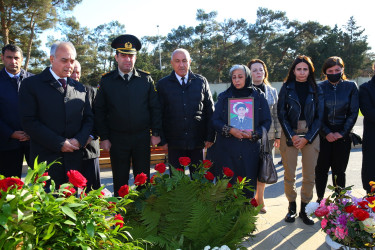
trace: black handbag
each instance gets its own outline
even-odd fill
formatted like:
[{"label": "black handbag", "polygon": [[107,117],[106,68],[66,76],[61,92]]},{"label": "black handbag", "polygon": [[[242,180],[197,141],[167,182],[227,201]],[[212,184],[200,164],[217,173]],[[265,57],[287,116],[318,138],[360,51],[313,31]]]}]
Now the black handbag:
[{"label": "black handbag", "polygon": [[272,157],[268,138],[266,129],[263,127],[262,140],[260,154],[258,174],[258,181],[263,183],[270,184],[276,183],[278,179],[277,172],[274,165],[273,161],[273,157]]},{"label": "black handbag", "polygon": [[354,146],[361,144],[362,144],[362,140],[360,136],[357,134],[353,132],[349,132],[351,133],[349,135],[353,145]]}]

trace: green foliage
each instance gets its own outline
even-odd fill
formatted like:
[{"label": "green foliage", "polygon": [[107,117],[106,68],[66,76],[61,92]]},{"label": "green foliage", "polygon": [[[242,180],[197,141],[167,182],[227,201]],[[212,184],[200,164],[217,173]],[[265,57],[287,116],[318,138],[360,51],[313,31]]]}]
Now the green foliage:
[{"label": "green foliage", "polygon": [[[114,215],[120,212],[126,214],[126,206],[133,201],[127,198],[119,199],[112,197],[104,197],[102,191],[105,187],[85,193],[84,189],[79,197],[66,193],[71,193],[64,188],[73,188],[72,184],[68,183],[55,190],[53,180],[50,188],[52,192],[46,193],[44,186],[46,181],[50,180],[49,175],[43,176],[45,172],[53,163],[48,165],[44,162],[38,164],[36,159],[33,169],[29,168],[25,181],[20,189],[11,186],[5,191],[1,189],[0,210],[0,249],[13,249],[17,247],[21,249],[106,249],[110,248],[123,249],[141,249],[134,245],[131,237],[127,231],[130,227],[118,225],[121,221],[115,219]],[[131,191],[131,195],[136,196],[135,192]],[[6,179],[0,178],[3,183]]]},{"label": "green foliage", "polygon": [[253,207],[241,193],[247,181],[238,182],[229,188],[228,183],[230,178],[218,179],[215,184],[203,177],[208,170],[200,164],[192,179],[183,173],[171,167],[173,176],[157,173],[152,184],[148,184],[146,188],[142,190],[140,196],[136,198],[132,208],[130,208],[127,224],[132,228],[128,230],[135,239],[141,238],[148,241],[152,249],[203,249],[206,245],[216,246],[227,245],[232,249],[240,244],[245,236],[250,236],[255,229],[256,216],[259,212],[260,207]]}]

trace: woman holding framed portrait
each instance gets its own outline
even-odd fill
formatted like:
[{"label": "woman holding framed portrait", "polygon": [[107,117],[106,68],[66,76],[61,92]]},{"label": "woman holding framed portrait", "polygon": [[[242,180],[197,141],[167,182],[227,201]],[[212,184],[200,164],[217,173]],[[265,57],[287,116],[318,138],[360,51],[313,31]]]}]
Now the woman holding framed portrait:
[{"label": "woman holding framed portrait", "polygon": [[[214,163],[215,167],[218,171],[217,175],[222,175],[222,167],[228,167],[235,173],[231,181],[233,183],[237,182],[237,177],[245,177],[250,180],[250,185],[255,188],[257,178],[260,147],[260,142],[258,141],[262,136],[262,127],[265,127],[268,132],[271,124],[270,112],[267,102],[263,93],[255,88],[252,84],[250,71],[246,65],[234,65],[230,70],[229,74],[231,78],[231,86],[219,95],[217,101],[212,119],[212,123],[217,135],[215,144],[209,149],[208,156]],[[248,199],[253,198],[254,190],[246,190],[245,194]]]},{"label": "woman holding framed portrait", "polygon": [[310,216],[306,214],[305,209],[306,205],[312,200],[315,181],[315,168],[319,153],[319,137],[318,135],[322,119],[324,106],[323,99],[323,94],[321,88],[317,85],[314,74],[315,69],[310,58],[304,55],[299,55],[294,61],[290,68],[287,76],[279,94],[279,99],[277,107],[278,112],[278,116],[282,130],[280,142],[280,149],[284,170],[284,184],[285,194],[289,202],[288,212],[285,218],[285,222],[294,222],[297,215],[296,201],[297,195],[295,183],[297,162],[299,150],[302,154],[302,177],[301,200],[301,208],[299,216],[306,225],[313,225],[314,223]]}]

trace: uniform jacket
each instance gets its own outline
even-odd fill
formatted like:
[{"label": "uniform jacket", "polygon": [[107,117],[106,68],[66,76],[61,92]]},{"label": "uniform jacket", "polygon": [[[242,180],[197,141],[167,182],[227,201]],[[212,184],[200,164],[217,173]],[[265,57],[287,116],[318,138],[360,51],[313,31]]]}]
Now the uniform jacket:
[{"label": "uniform jacket", "polygon": [[269,85],[265,84],[265,96],[270,109],[272,121],[270,129],[268,133],[268,139],[270,140],[275,139],[279,139],[281,136],[281,127],[278,119],[277,112],[278,95],[276,89]]},{"label": "uniform jacket", "polygon": [[[316,90],[309,86],[309,92],[306,99],[305,103],[305,107],[303,111],[301,109],[300,101],[299,101],[297,93],[295,89],[295,82],[285,82],[281,89],[279,94],[279,98],[277,108],[279,121],[287,140],[291,140],[291,138],[297,134],[293,131],[297,129],[299,119],[301,112],[304,112],[306,123],[308,127],[308,131],[304,137],[311,143],[315,138],[320,130],[322,119],[324,106],[323,95],[320,87],[318,85]],[[316,92],[317,99],[315,96],[315,90]]]},{"label": "uniform jacket", "polygon": [[250,118],[245,116],[243,119],[242,123],[237,115],[236,117],[232,118],[230,124],[231,126],[241,130],[248,129],[253,129],[253,127],[252,120]]},{"label": "uniform jacket", "polygon": [[214,132],[210,133],[210,122],[214,108],[212,97],[207,80],[202,76],[189,71],[189,78],[185,86],[181,86],[173,70],[172,73],[159,81],[157,85],[157,89],[162,111],[163,130],[162,137],[162,144],[168,143],[168,147],[176,149],[181,149],[190,150],[204,147],[204,141],[214,142]]},{"label": "uniform jacket", "polygon": [[94,106],[95,116],[95,121],[96,129],[102,141],[109,139],[111,130],[120,133],[132,133],[143,132],[151,129],[153,133],[160,133],[161,127],[161,115],[159,102],[154,83],[150,75],[147,73],[134,68],[131,79],[127,82],[120,76],[117,69],[102,77]]},{"label": "uniform jacket", "polygon": [[66,138],[73,138],[77,139],[82,147],[85,145],[93,127],[93,116],[85,87],[81,84],[67,77],[67,89],[64,95],[64,90],[57,80],[52,76],[48,67],[42,73],[25,79],[20,89],[20,113],[23,127],[25,131],[30,137],[30,156],[32,161],[37,156],[39,156],[39,161],[46,161],[50,162],[58,159],[62,164],[70,169],[80,169],[80,166],[83,154],[82,149],[69,153],[60,152]]},{"label": "uniform jacket", "polygon": [[18,84],[20,85],[24,79],[28,77],[34,75],[22,69],[21,68],[20,77],[18,80],[10,78],[10,77],[6,71],[4,67],[0,72],[0,151],[5,150],[11,150],[19,148],[21,146],[21,142],[18,140],[10,138],[14,131],[23,131],[19,114],[18,95]]},{"label": "uniform jacket", "polygon": [[356,83],[347,81],[341,81],[335,86],[331,84],[327,79],[319,84],[323,92],[324,98],[324,112],[322,125],[321,132],[324,137],[328,134],[332,132],[339,132],[343,137],[348,136],[354,125],[357,119],[359,108],[358,88]]}]

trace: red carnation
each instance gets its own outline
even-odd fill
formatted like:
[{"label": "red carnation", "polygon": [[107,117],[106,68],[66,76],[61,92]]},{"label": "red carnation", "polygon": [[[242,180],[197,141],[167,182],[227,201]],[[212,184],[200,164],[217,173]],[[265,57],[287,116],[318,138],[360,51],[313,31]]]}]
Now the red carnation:
[{"label": "red carnation", "polygon": [[232,184],[228,182],[227,187],[227,188],[231,188],[233,185]]},{"label": "red carnation", "polygon": [[82,188],[86,186],[87,180],[79,171],[75,170],[69,170],[67,173],[68,179],[69,177],[69,182],[75,186],[75,187]]},{"label": "red carnation", "polygon": [[119,227],[122,228],[124,224],[123,218],[120,214],[116,214],[114,217],[115,220],[117,221],[115,225],[117,226],[121,226]]},{"label": "red carnation", "polygon": [[166,167],[165,163],[158,163],[160,164],[156,164],[155,169],[157,171],[162,174],[166,171]]},{"label": "red carnation", "polygon": [[188,157],[180,157],[179,159],[179,163],[183,166],[185,167],[189,165],[191,163],[191,159]]},{"label": "red carnation", "polygon": [[[37,175],[39,174],[37,174],[34,180],[34,183],[38,182],[37,181],[40,177]],[[48,172],[44,172],[41,177],[43,176],[48,176]],[[46,184],[46,181],[43,181],[45,187]]]},{"label": "red carnation", "polygon": [[0,181],[0,190],[2,190],[6,193],[9,188],[11,189],[15,188],[16,185],[17,187],[17,189],[21,189],[24,183],[18,178],[14,178],[8,177]]},{"label": "red carnation", "polygon": [[156,175],[153,175],[150,180],[150,182],[152,185],[156,185],[155,180],[154,180],[156,177]]},{"label": "red carnation", "polygon": [[146,183],[147,177],[147,175],[143,173],[138,174],[135,178],[134,183],[136,186],[140,186]]},{"label": "red carnation", "polygon": [[203,160],[202,164],[203,162],[203,167],[208,169],[209,168],[212,166],[212,162],[209,160]]},{"label": "red carnation", "polygon": [[360,201],[362,202],[358,202],[358,205],[363,209],[367,209],[368,203],[367,201]]},{"label": "red carnation", "polygon": [[129,187],[128,185],[125,185],[121,186],[118,192],[119,196],[122,197],[127,196],[125,195],[129,194]]},{"label": "red carnation", "polygon": [[223,172],[225,176],[229,177],[233,177],[234,173],[231,169],[227,167],[223,167]]},{"label": "red carnation", "polygon": [[115,208],[116,204],[116,202],[110,202],[112,201],[108,202],[109,204],[107,208],[110,209],[111,209]]},{"label": "red carnation", "polygon": [[184,169],[180,168],[176,168],[177,171],[184,172]]},{"label": "red carnation", "polygon": [[373,196],[369,197],[366,198],[366,199],[369,203],[373,203],[374,200],[375,202],[375,197]]},{"label": "red carnation", "polygon": [[328,214],[329,212],[328,208],[324,206],[325,207],[318,207],[315,211],[315,215],[318,217],[322,217]]},{"label": "red carnation", "polygon": [[354,205],[350,205],[344,208],[346,213],[352,213],[357,207]]},{"label": "red carnation", "polygon": [[359,221],[363,221],[368,218],[369,218],[369,213],[366,211],[362,209],[358,208],[353,211],[353,216],[359,220]]},{"label": "red carnation", "polygon": [[255,207],[259,206],[258,205],[258,204],[255,198],[252,198],[250,202],[251,205]]},{"label": "red carnation", "polygon": [[64,190],[69,190],[67,191],[63,191],[63,195],[64,194],[66,198],[72,196],[70,195],[74,195],[76,193],[76,189],[72,187],[67,186]]},{"label": "red carnation", "polygon": [[214,176],[211,172],[206,172],[204,175],[205,178],[210,181],[213,181],[215,177]]},{"label": "red carnation", "polygon": [[239,176],[238,175],[237,180],[240,184],[241,183],[243,179],[243,177]]}]

